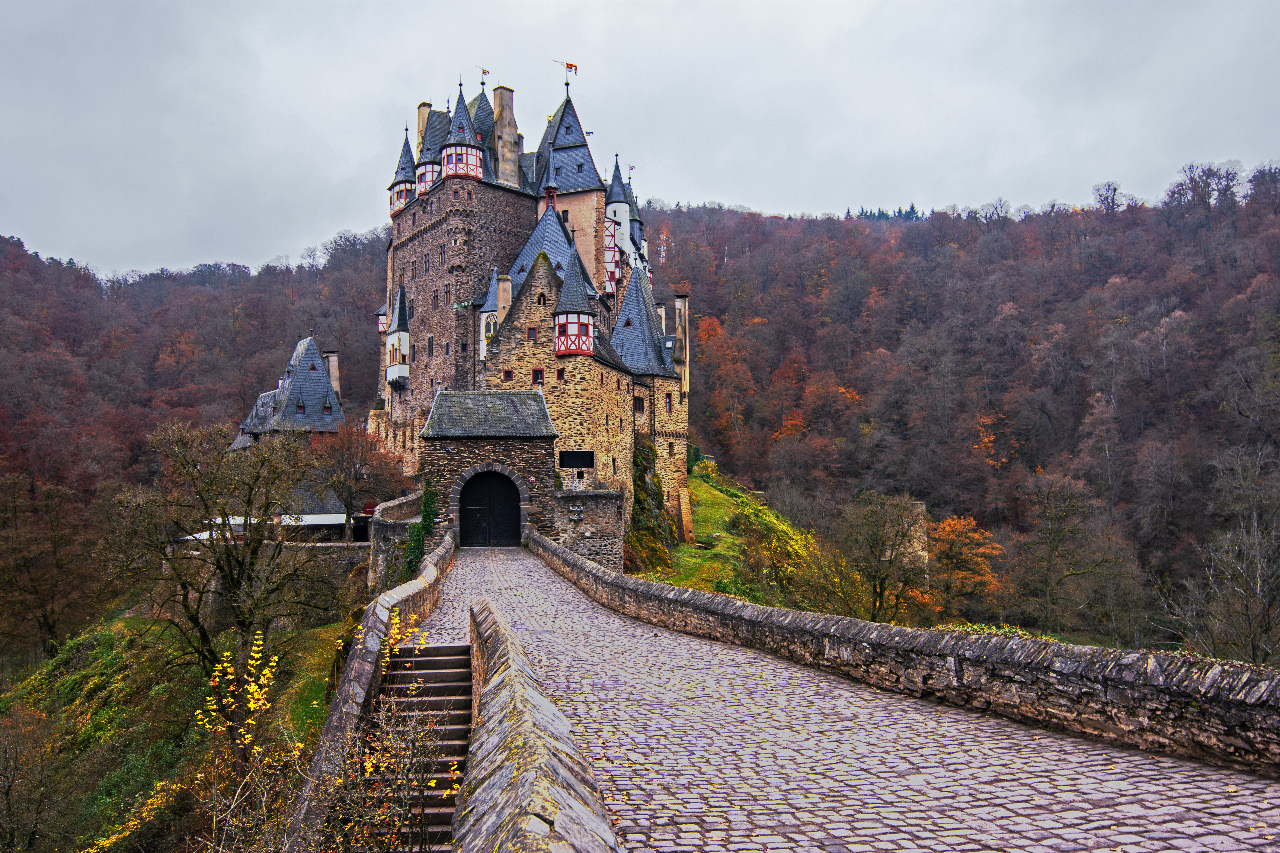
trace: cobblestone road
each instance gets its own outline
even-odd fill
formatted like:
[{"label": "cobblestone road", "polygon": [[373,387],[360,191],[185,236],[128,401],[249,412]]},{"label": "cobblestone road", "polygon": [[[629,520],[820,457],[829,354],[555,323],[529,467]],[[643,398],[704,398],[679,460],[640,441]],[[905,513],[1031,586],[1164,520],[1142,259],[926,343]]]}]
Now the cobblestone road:
[{"label": "cobblestone road", "polygon": [[628,851],[1042,851],[1280,851],[1280,785],[1241,774],[1035,730],[1002,719],[886,693],[757,652],[658,629],[601,608],[531,555],[519,549],[463,549],[443,588],[439,608],[423,632],[425,642],[467,642],[467,606],[486,595],[517,631],[551,698],[572,722],[579,746],[588,754]]}]

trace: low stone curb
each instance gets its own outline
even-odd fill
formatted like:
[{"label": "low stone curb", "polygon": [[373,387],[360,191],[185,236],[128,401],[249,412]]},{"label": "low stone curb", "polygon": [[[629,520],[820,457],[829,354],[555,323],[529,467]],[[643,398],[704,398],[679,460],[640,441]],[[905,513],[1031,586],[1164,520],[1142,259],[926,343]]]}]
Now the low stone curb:
[{"label": "low stone curb", "polygon": [[383,641],[387,634],[392,610],[398,610],[402,625],[415,615],[419,625],[423,624],[434,610],[438,601],[440,587],[453,561],[454,543],[452,533],[447,533],[439,547],[421,560],[417,577],[378,596],[365,609],[327,715],[305,784],[294,812],[285,846],[286,851],[302,849],[304,838],[324,821],[326,805],[313,795],[317,781],[340,770],[348,734],[368,708],[380,682],[380,655]]},{"label": "low stone curb", "polygon": [[551,853],[620,853],[621,848],[613,830],[588,763],[574,743],[568,721],[546,697],[515,634],[485,598],[472,604],[470,614],[475,713],[467,764],[454,818],[454,852],[473,853],[500,851],[544,851]]},{"label": "low stone curb", "polygon": [[1280,673],[1250,666],[1173,654],[1103,649],[1063,643],[941,630],[913,629],[841,617],[759,606],[722,595],[665,585],[609,571],[534,532],[525,541],[531,551],[597,603],[641,621],[689,634],[756,649],[891,691],[993,712],[1025,723],[1083,734],[1115,743],[1221,763],[1268,777],[1280,778]]}]

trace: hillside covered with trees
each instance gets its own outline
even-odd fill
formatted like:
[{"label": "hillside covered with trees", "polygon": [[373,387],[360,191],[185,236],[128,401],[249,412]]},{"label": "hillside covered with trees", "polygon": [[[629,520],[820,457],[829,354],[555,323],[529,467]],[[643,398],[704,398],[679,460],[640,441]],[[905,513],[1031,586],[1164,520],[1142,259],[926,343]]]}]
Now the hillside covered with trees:
[{"label": "hillside covered with trees", "polygon": [[850,499],[864,489],[924,501],[932,518],[972,518],[1004,547],[996,584],[967,607],[967,616],[1010,619],[1039,630],[1078,631],[1140,645],[1186,636],[1202,651],[1263,662],[1274,659],[1280,616],[1280,477],[1276,470],[1280,401],[1280,168],[1265,165],[1244,176],[1231,166],[1188,165],[1156,205],[1126,198],[1113,183],[1096,188],[1096,204],[1080,209],[1054,204],[1013,214],[1001,200],[974,210],[793,219],[708,207],[650,209],[645,216],[658,281],[686,284],[698,319],[693,404],[696,438],[725,472],[768,492],[775,507],[836,543],[849,536]]},{"label": "hillside covered with trees", "polygon": [[[884,612],[861,592],[842,606],[847,612],[922,622],[960,617],[1141,646],[1187,639],[1209,653],[1271,662],[1280,648],[1280,474],[1276,469],[1280,411],[1280,168],[1266,166],[1244,175],[1229,167],[1190,165],[1158,203],[1142,204],[1104,183],[1089,207],[1011,211],[1000,201],[973,210],[870,212],[823,218],[784,218],[719,207],[646,206],[644,213],[656,281],[689,288],[696,326],[692,437],[726,475],[768,493],[771,506],[816,535],[824,571],[857,563],[858,524],[893,513],[909,520],[906,504],[874,505],[878,497],[924,502],[929,521],[986,553],[981,583],[941,590],[937,575],[903,566],[871,584],[899,604]],[[50,655],[108,600],[92,556],[109,496],[118,484],[149,483],[157,471],[146,437],[163,423],[232,424],[278,375],[297,339],[313,328],[322,346],[339,350],[347,417],[359,421],[373,401],[378,344],[372,314],[383,298],[386,232],[342,233],[297,264],[212,264],[104,279],[74,262],[41,259],[14,237],[0,240],[0,346],[6,366],[0,403],[1,638],[6,656]],[[794,605],[835,606],[828,592],[757,565],[761,597]]]}]

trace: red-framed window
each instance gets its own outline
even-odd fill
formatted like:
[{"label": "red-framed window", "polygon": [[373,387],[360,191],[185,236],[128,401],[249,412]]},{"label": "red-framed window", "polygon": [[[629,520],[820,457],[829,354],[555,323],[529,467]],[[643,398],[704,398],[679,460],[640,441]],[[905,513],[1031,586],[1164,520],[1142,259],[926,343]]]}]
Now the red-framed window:
[{"label": "red-framed window", "polygon": [[634,412],[637,414],[643,414],[645,410],[644,401],[644,397],[634,397]]},{"label": "red-framed window", "polygon": [[665,406],[667,414],[673,412],[673,401],[671,393],[666,393],[665,398]]},{"label": "red-framed window", "polygon": [[502,377],[503,381],[513,381],[514,375],[513,370],[502,370]]},{"label": "red-framed window", "polygon": [[540,385],[544,384],[544,370],[541,368],[533,368],[531,371],[531,383],[534,385]]},{"label": "red-framed window", "polygon": [[556,372],[556,379],[561,382],[565,381],[566,376],[566,372],[564,368],[559,368]]}]

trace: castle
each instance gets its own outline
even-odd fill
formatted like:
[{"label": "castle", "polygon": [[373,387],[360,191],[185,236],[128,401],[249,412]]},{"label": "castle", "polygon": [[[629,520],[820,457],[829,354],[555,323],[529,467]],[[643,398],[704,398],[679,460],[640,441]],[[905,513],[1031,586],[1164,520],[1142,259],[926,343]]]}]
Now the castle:
[{"label": "castle", "polygon": [[655,285],[648,262],[643,220],[629,180],[624,182],[617,158],[607,187],[598,172],[568,88],[535,149],[527,152],[514,115],[514,90],[498,85],[492,105],[483,85],[469,104],[460,90],[452,112],[418,106],[416,156],[407,131],[389,192],[392,227],[387,256],[387,303],[377,318],[384,352],[378,404],[369,416],[369,430],[404,460],[407,472],[424,472],[447,499],[446,511],[463,544],[518,544],[520,530],[534,529],[620,567],[621,541],[634,501],[632,461],[638,442],[653,442],[663,501],[683,539],[693,535],[686,470],[690,357],[688,294]]}]

